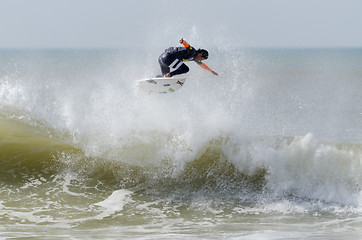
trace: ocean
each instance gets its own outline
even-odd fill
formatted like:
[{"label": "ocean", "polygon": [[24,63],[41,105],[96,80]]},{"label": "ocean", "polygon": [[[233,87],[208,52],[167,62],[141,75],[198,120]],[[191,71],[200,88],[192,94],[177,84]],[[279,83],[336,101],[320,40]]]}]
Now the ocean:
[{"label": "ocean", "polygon": [[219,74],[218,78],[190,61],[185,84],[181,89],[171,94],[154,94],[148,95],[136,93],[133,86],[136,80],[160,74],[157,58],[163,49],[148,51],[125,49],[0,49],[0,239],[259,239],[346,239],[362,239],[362,49],[209,49],[210,57],[205,63]]}]

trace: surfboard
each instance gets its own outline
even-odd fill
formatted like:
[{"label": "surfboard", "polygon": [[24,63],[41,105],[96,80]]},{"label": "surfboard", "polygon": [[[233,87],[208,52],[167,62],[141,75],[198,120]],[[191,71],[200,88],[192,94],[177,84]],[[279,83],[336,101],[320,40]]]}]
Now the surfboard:
[{"label": "surfboard", "polygon": [[136,89],[149,94],[152,93],[162,93],[160,94],[170,93],[174,92],[179,89],[184,85],[186,78],[184,77],[162,77],[158,78],[149,78],[137,81],[136,82],[135,87]]}]

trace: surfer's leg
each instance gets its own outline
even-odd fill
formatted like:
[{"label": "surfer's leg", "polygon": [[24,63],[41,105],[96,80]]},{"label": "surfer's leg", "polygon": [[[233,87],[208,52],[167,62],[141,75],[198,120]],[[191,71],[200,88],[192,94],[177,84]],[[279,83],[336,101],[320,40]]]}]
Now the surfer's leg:
[{"label": "surfer's leg", "polygon": [[186,73],[189,71],[189,67],[185,64],[180,61],[180,63],[174,71],[170,73],[172,76]]},{"label": "surfer's leg", "polygon": [[162,75],[164,75],[170,72],[170,68],[168,66],[164,65],[162,65],[160,64],[161,71]]},{"label": "surfer's leg", "polygon": [[161,55],[158,60],[161,70],[163,76],[164,75],[170,72],[170,69],[167,63],[168,63],[168,54],[161,54]]}]

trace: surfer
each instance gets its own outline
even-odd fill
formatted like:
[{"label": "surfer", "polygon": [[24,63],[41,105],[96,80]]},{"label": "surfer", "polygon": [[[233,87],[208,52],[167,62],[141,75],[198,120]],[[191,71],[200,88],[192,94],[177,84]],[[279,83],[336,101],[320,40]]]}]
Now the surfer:
[{"label": "surfer", "polygon": [[[187,73],[189,70],[188,66],[183,62],[190,61],[194,61],[201,67],[209,71],[218,77],[218,74],[206,65],[200,61],[208,59],[208,51],[204,49],[200,49],[196,50],[191,46],[182,38],[179,42],[185,47],[171,47],[165,50],[160,56],[158,60],[161,68],[162,75],[165,77],[173,77],[171,76]],[[174,69],[171,73],[170,68]]]}]

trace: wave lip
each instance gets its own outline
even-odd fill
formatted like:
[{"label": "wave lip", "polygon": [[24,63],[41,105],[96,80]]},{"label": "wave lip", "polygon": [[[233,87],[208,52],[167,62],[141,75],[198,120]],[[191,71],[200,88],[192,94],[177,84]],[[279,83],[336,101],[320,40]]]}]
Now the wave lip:
[{"label": "wave lip", "polygon": [[361,190],[360,185],[362,181],[360,160],[362,155],[361,145],[351,144],[344,144],[322,143],[316,140],[311,133],[304,136],[291,138],[277,138],[270,140],[254,141],[243,145],[234,144],[233,148],[227,147],[225,149],[229,160],[233,162],[240,169],[245,169],[252,171],[261,167],[265,168],[267,172],[265,176],[266,184],[265,188],[279,197],[288,196],[304,199],[317,200],[357,206],[361,205]]}]

